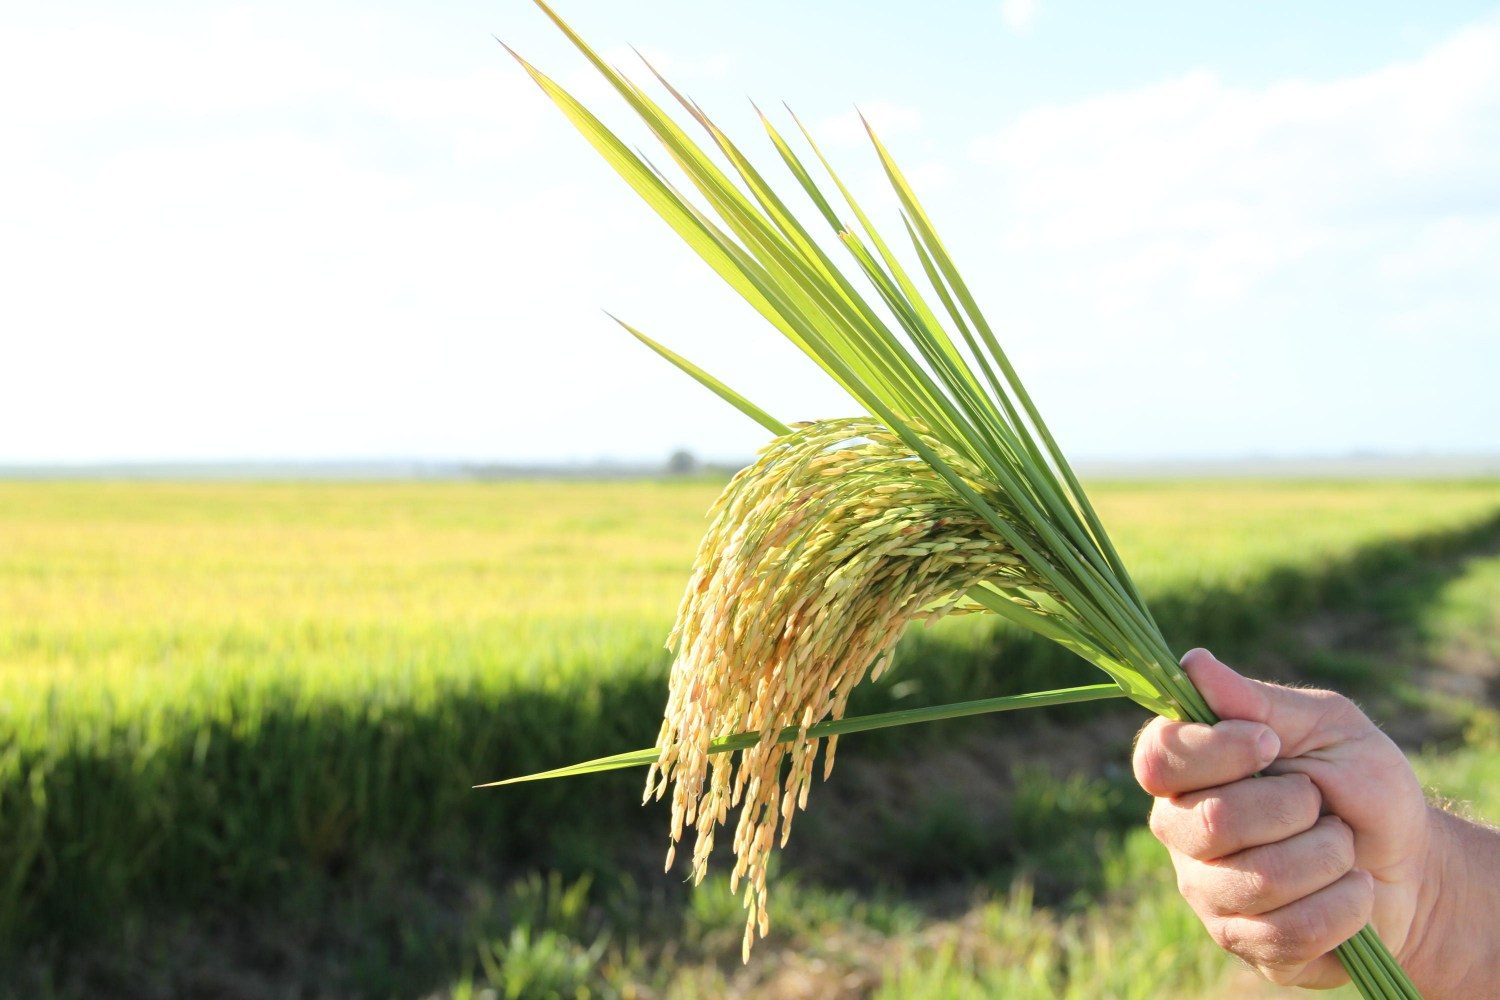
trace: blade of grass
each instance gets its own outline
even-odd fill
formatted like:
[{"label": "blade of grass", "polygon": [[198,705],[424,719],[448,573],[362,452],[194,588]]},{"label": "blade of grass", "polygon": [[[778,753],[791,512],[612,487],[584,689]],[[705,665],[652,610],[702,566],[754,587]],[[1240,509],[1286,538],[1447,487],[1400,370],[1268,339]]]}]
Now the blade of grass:
[{"label": "blade of grass", "polygon": [[[914,191],[874,130],[866,120],[865,127],[890,182],[905,210],[909,220],[919,233],[943,275],[982,336],[993,359],[999,366],[1056,467],[1062,476],[1074,501],[1078,505],[1097,544],[1111,567],[1153,628],[1157,626],[1146,604],[1076,476],[979,308],[974,297],[958,271]],[[1199,697],[1194,707],[1209,712]]]},{"label": "blade of grass", "polygon": [[639,341],[772,433],[779,436],[789,433],[791,429],[740,394],[692,362],[662,345],[619,318],[607,313],[611,318]]},{"label": "blade of grass", "polygon": [[[1007,696],[854,717],[817,723],[803,731],[798,727],[788,727],[777,733],[776,742],[789,742],[803,737],[816,738],[1001,712],[1126,697],[1125,692],[1117,684],[1098,684],[1049,691]],[[485,788],[648,765],[659,757],[657,748],[645,748],[582,762],[553,770],[480,784],[473,788]],[[753,746],[763,738],[761,733],[736,733],[713,741],[710,752],[716,753],[736,751]]]},{"label": "blade of grass", "polygon": [[[1065,606],[1076,618],[1084,656],[1090,647],[1121,664],[1134,680],[1156,685],[1185,717],[1208,723],[1217,719],[1177,665],[1161,632],[1078,481],[903,176],[869,125],[867,130],[904,210],[904,218],[925,272],[990,383],[1002,412],[979,401],[973,372],[858,206],[852,206],[886,266],[866,252],[857,261],[929,367],[924,367],[830,263],[746,160],[693,103],[677,97],[706,128],[755,198],[755,203],[641,90],[606,64],[545,4],[537,4],[611,82],[658,138],[728,228],[727,234],[623,145],[571,97],[520,60],[586,137],[711,266],[959,493],[1052,588],[1039,596],[1049,612]],[[1416,990],[1369,927],[1339,949],[1340,956],[1368,996],[1416,997]],[[916,418],[943,445],[976,458],[995,472],[1003,493],[1019,506],[1020,532],[945,462],[910,424]],[[771,130],[783,159],[851,249],[858,247],[786,146]],[[1029,628],[1048,616],[1028,614],[1029,597],[1008,601],[999,589],[1000,613]],[[699,370],[698,379],[732,403],[740,396]],[[998,386],[988,361],[999,366],[1009,392]],[[984,345],[981,351],[962,316],[966,315]]]},{"label": "blade of grass", "polygon": [[[1052,473],[1025,432],[1025,428],[1002,393],[1001,400],[1014,420],[1019,437],[1026,448],[1014,455],[1022,468],[1015,470],[991,455],[982,455],[1013,499],[1022,506],[1023,512],[1057,554],[1061,556],[1066,568],[1080,585],[1105,607],[1115,608],[1120,616],[1118,620],[1132,637],[1126,646],[1135,645],[1153,662],[1163,659],[1150,634],[1156,630],[1136,621],[1143,616],[1132,604],[1130,596],[1122,590],[1098,553],[1097,546],[1089,544],[1087,537],[1080,537],[1081,526],[1072,507],[1059,499],[1051,503],[1053,490],[1044,490],[1042,494],[1036,493],[1038,485],[1046,486],[1052,482]],[[798,125],[807,141],[865,230],[875,238],[873,225],[821,152],[808,130],[797,120]],[[1083,543],[1077,547],[1059,542],[1053,518]],[[882,155],[893,185],[904,185],[904,181],[887,154]],[[920,211],[907,187],[904,195],[898,187],[898,193],[910,211]],[[1179,686],[1169,670],[1163,670],[1162,676],[1171,689]],[[1044,517],[1037,504],[1049,509],[1053,517]],[[944,334],[948,348],[956,354],[956,349]],[[884,249],[885,258],[893,261],[893,255]],[[1174,696],[1184,696],[1186,692],[1173,690]],[[931,318],[931,312],[923,307],[923,314]],[[1028,461],[1028,453],[1037,460]],[[877,246],[884,248],[883,240]],[[1085,562],[1093,565],[1085,568]]]},{"label": "blade of grass", "polygon": [[[859,329],[843,323],[836,304],[827,299],[827,285],[806,272],[794,249],[789,246],[735,185],[652,99],[605,61],[542,0],[534,2],[623,97],[709,203],[762,266],[756,277],[760,292],[778,306],[778,312],[800,335],[791,339],[825,362],[834,357],[858,375],[857,381],[843,380],[846,389],[858,399],[869,395],[869,388],[884,390],[883,397],[933,429],[943,428],[949,415],[932,406],[936,402],[907,386],[891,383],[891,373],[881,368],[869,342],[861,342]],[[947,427],[957,448],[963,436],[956,427]],[[857,392],[854,382],[868,391]]]},{"label": "blade of grass", "polygon": [[[928,400],[869,382],[872,375],[868,347],[839,326],[821,327],[808,319],[809,297],[785,274],[750,266],[731,243],[702,222],[663,181],[568,93],[512,52],[548,95],[630,183],[743,295],[746,284],[760,294],[752,304],[767,303],[773,312],[761,312],[782,317],[777,327],[824,366],[849,392],[894,431],[951,484],[1005,537],[1044,572],[1050,564],[993,511],[992,507],[948,467],[909,426],[903,412],[916,407],[930,430],[938,431],[958,452],[972,452],[974,437],[960,432],[964,424],[945,395]],[[746,199],[659,108],[606,63],[541,0],[535,2],[627,100],[740,237],[761,241],[763,253],[777,253],[771,225],[758,217]],[[1083,603],[1080,608],[1105,635],[1118,635],[1118,624]],[[919,379],[927,379],[926,372],[895,343],[891,343]],[[1074,582],[1061,574],[1052,582],[1067,592],[1075,592]],[[1006,489],[1024,491],[1023,481],[1007,474]],[[1123,635],[1122,651],[1137,645]],[[1098,585],[1084,577],[1085,589],[1096,590]],[[937,403],[941,416],[930,411],[929,402]],[[1078,562],[1064,549],[1065,561]],[[1009,473],[1001,462],[995,468]]]}]

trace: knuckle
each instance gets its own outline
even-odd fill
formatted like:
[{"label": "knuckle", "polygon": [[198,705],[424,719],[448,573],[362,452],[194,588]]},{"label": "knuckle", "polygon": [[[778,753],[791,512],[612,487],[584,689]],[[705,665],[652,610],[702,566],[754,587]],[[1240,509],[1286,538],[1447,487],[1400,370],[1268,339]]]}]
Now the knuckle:
[{"label": "knuckle", "polygon": [[1199,801],[1193,808],[1201,850],[1209,853],[1227,835],[1232,821],[1232,811],[1223,798],[1216,796],[1208,796]]},{"label": "knuckle", "polygon": [[1330,818],[1329,824],[1333,829],[1336,848],[1341,857],[1349,859],[1351,868],[1356,855],[1355,848],[1355,838],[1353,829],[1341,819],[1335,816]]},{"label": "knuckle", "polygon": [[1265,891],[1257,876],[1242,871],[1232,874],[1224,873],[1212,891],[1204,894],[1203,902],[1204,908],[1221,917],[1240,915],[1252,910],[1260,899],[1264,898]]},{"label": "knuckle", "polygon": [[1178,891],[1202,920],[1231,917],[1237,915],[1242,911],[1235,886],[1223,873],[1201,868],[1194,874],[1180,873],[1177,882]]},{"label": "knuckle", "polygon": [[1317,689],[1306,693],[1318,703],[1321,726],[1345,733],[1354,733],[1362,731],[1370,724],[1367,716],[1353,701],[1341,694],[1329,690]]},{"label": "knuckle", "polygon": [[1317,818],[1322,806],[1321,794],[1311,778],[1299,771],[1284,776],[1277,794],[1272,795],[1268,809],[1273,820],[1280,826],[1304,829]]},{"label": "knuckle", "polygon": [[1261,976],[1274,985],[1288,987],[1297,985],[1302,972],[1302,965],[1285,966],[1269,965],[1257,966],[1257,971]]},{"label": "knuckle", "polygon": [[1304,775],[1289,776],[1290,780],[1281,782],[1267,790],[1262,803],[1266,818],[1278,831],[1301,832],[1316,822],[1322,802],[1312,780]]},{"label": "knuckle", "polygon": [[1321,791],[1310,777],[1303,775],[1301,788],[1303,816],[1309,824],[1316,822],[1322,810],[1323,802]]},{"label": "knuckle", "polygon": [[1179,870],[1176,880],[1176,887],[1179,894],[1196,911],[1200,910],[1200,898],[1198,884],[1193,878]]},{"label": "knuckle", "polygon": [[1346,851],[1343,840],[1336,840],[1333,844],[1319,851],[1315,863],[1319,874],[1330,882],[1346,874],[1352,869],[1354,860],[1352,846]]},{"label": "knuckle", "polygon": [[1275,793],[1267,796],[1264,807],[1266,816],[1277,829],[1294,827],[1303,810],[1301,794],[1294,788],[1277,789]]},{"label": "knuckle", "polygon": [[1154,802],[1148,818],[1148,828],[1156,839],[1165,845],[1169,843],[1169,826],[1166,813],[1168,808],[1159,799]]},{"label": "knuckle", "polygon": [[1218,947],[1225,951],[1240,957],[1245,958],[1244,936],[1237,929],[1233,921],[1204,921],[1212,939]]},{"label": "knuckle", "polygon": [[1327,949],[1321,946],[1329,934],[1329,914],[1325,908],[1317,906],[1301,906],[1269,922],[1271,933],[1268,938],[1267,959],[1276,964],[1289,964],[1311,961]]},{"label": "knuckle", "polygon": [[1160,794],[1165,788],[1164,764],[1161,755],[1150,741],[1143,738],[1136,748],[1133,758],[1133,771],[1137,782],[1143,790],[1154,796]]},{"label": "knuckle", "polygon": [[1356,890],[1352,895],[1351,902],[1350,923],[1360,925],[1369,922],[1373,915],[1375,899],[1374,879],[1366,874],[1361,874],[1358,880]]},{"label": "knuckle", "polygon": [[1282,879],[1278,863],[1267,860],[1242,871],[1239,876],[1238,896],[1243,908],[1252,907],[1269,897],[1276,886]]},{"label": "knuckle", "polygon": [[1326,712],[1330,714],[1346,714],[1351,711],[1359,711],[1352,700],[1340,693],[1329,689],[1315,689],[1312,693],[1318,700]]},{"label": "knuckle", "polygon": [[1148,793],[1157,797],[1166,797],[1181,791],[1176,772],[1180,766],[1169,749],[1167,737],[1183,724],[1156,717],[1138,732],[1132,756],[1132,769],[1137,782]]}]

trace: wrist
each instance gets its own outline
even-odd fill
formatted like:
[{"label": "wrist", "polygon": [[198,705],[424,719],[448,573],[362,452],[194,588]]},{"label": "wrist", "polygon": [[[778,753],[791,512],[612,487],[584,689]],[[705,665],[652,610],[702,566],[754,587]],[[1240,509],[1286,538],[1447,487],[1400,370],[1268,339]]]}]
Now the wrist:
[{"label": "wrist", "polygon": [[[1483,831],[1435,805],[1427,805],[1428,845],[1413,918],[1398,958],[1419,990],[1429,998],[1468,996],[1465,990],[1477,971],[1476,964],[1488,960],[1489,941],[1476,940],[1476,933],[1488,936],[1491,931],[1472,904],[1476,873],[1471,866],[1478,860],[1474,835]],[[1492,851],[1494,845],[1482,845]]]}]

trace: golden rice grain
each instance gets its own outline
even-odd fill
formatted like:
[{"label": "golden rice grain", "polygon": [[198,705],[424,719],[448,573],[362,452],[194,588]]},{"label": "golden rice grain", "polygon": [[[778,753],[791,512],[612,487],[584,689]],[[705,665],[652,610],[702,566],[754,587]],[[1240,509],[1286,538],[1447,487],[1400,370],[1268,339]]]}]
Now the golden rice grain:
[{"label": "golden rice grain", "polygon": [[[905,626],[915,618],[934,619],[954,610],[966,590],[980,581],[1044,589],[988,523],[892,431],[862,417],[801,424],[763,449],[755,463],[737,474],[716,502],[669,643],[676,655],[657,759],[647,778],[646,798],[673,795],[668,868],[686,828],[696,829],[692,861],[694,881],[702,881],[717,829],[733,806],[741,807],[732,843],[736,859],[730,886],[746,882],[746,957],[755,934],[768,931],[766,867],[773,844],[786,842],[796,809],[805,807],[819,740],[775,741],[781,729],[842,717],[853,689],[865,676],[880,676]],[[1007,499],[968,462],[929,437],[926,442],[1004,516],[1012,509]],[[712,739],[741,731],[760,732],[760,742],[737,755],[707,753]],[[832,768],[835,739],[827,740],[824,775]]]}]

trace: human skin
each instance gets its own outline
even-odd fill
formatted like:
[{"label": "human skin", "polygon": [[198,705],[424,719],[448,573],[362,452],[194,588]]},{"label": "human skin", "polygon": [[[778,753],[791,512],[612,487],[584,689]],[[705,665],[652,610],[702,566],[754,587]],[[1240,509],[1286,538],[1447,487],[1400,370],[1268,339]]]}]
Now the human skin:
[{"label": "human skin", "polygon": [[1154,799],[1149,826],[1171,855],[1181,892],[1216,942],[1276,984],[1328,989],[1349,981],[1332,950],[1370,921],[1426,999],[1500,997],[1500,831],[1471,823],[1429,803],[1405,755],[1352,701],[1331,691],[1288,688],[1244,678],[1201,648],[1184,655],[1183,668],[1222,721],[1214,726],[1156,718],[1141,731],[1134,754],[1135,778]]}]

